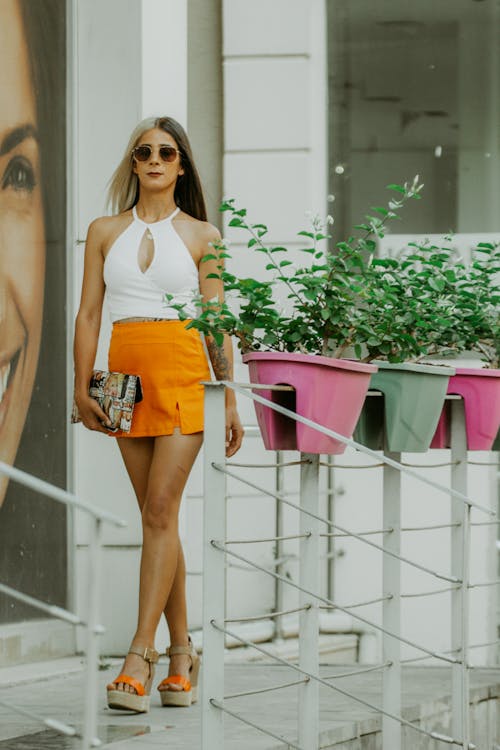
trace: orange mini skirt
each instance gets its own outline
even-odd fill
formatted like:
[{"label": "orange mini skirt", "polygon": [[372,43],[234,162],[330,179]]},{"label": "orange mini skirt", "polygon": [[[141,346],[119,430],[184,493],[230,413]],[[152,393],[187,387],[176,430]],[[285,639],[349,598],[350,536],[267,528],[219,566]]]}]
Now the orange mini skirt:
[{"label": "orange mini skirt", "polygon": [[108,370],[140,375],[144,399],[135,405],[130,432],[113,433],[114,437],[135,437],[171,435],[176,427],[180,427],[181,434],[190,434],[203,431],[204,401],[204,389],[200,382],[211,379],[208,362],[199,332],[195,329],[185,329],[189,321],[164,320],[116,323],[113,326],[108,359]]}]

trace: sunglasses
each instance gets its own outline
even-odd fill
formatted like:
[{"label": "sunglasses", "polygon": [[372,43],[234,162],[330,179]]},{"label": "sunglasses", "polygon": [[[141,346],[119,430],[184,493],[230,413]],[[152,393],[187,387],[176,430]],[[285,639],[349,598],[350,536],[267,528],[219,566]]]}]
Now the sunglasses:
[{"label": "sunglasses", "polygon": [[[144,144],[134,148],[132,152],[132,157],[140,162],[145,162],[150,159],[153,150],[150,145]],[[182,153],[176,148],[169,145],[161,145],[159,148],[159,155],[162,161],[167,162],[172,162],[175,160],[177,153]]]}]

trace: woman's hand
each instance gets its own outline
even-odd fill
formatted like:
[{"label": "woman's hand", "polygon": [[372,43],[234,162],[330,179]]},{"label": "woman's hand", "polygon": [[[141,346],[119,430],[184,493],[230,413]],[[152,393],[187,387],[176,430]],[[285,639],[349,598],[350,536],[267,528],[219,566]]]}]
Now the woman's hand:
[{"label": "woman's hand", "polygon": [[87,394],[75,396],[75,400],[82,422],[88,429],[102,432],[106,434],[110,434],[111,422],[108,417],[98,404],[96,400],[91,397]]},{"label": "woman's hand", "polygon": [[228,405],[226,408],[226,457],[232,457],[241,447],[244,431],[235,405]]}]

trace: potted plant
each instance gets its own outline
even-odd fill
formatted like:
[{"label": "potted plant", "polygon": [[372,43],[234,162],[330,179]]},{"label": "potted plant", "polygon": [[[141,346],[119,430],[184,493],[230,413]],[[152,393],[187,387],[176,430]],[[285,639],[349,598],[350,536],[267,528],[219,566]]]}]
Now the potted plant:
[{"label": "potted plant", "polygon": [[[472,253],[471,261],[467,264],[453,259],[449,247],[441,248],[443,272],[454,282],[449,286],[443,281],[440,291],[440,302],[450,310],[452,325],[446,337],[441,334],[436,340],[437,353],[452,356],[456,371],[448,386],[448,393],[463,397],[465,413],[468,450],[491,450],[500,429],[500,285],[499,281],[500,265],[500,247],[491,243],[479,243]],[[449,447],[449,411],[444,409],[431,447]],[[471,359],[470,364],[459,359],[465,357]]]},{"label": "potted plant", "polygon": [[[393,305],[383,310],[380,325],[384,326],[384,314],[406,315],[412,333],[421,343],[421,356],[415,361],[430,361],[438,364],[447,363],[457,367],[447,386],[446,392],[458,394],[464,397],[469,450],[490,449],[500,426],[500,386],[498,364],[500,346],[499,339],[499,312],[500,298],[498,282],[500,259],[498,247],[487,243],[480,243],[472,252],[472,259],[468,264],[456,258],[448,240],[439,246],[411,243],[406,254],[397,259],[391,259],[391,267],[383,281],[400,288]],[[374,447],[382,447],[382,435],[374,427],[380,424],[380,404],[374,402],[367,405],[358,426],[358,438]],[[449,444],[449,413],[443,409],[431,447],[444,447]],[[391,449],[420,450],[410,436],[411,430],[416,430],[421,413],[407,421],[407,436],[410,440],[405,443],[404,431],[393,440],[399,447]],[[391,439],[391,422],[387,418],[387,395],[392,383],[376,383],[388,377],[383,370],[373,377],[372,387],[385,388],[386,428]],[[458,358],[465,353],[479,357],[482,365],[491,369],[480,369],[461,366]],[[431,403],[427,397],[419,401],[419,408]],[[374,292],[384,298],[384,289],[378,289]],[[402,310],[398,310],[397,300],[404,301]],[[420,449],[427,448],[424,441]]]},{"label": "potted plant", "polygon": [[[418,177],[410,184],[388,186],[398,194],[388,202],[387,208],[375,207],[366,222],[354,228],[363,234],[336,243],[329,253],[326,244],[331,216],[324,222],[315,216],[310,229],[298,233],[306,242],[295,259],[285,247],[268,244],[266,225],[248,223],[245,209],[237,209],[232,201],[223,202],[220,210],[229,213],[229,227],[237,227],[248,234],[247,246],[254,259],[264,259],[263,278],[238,277],[223,266],[231,256],[227,242],[221,241],[205,259],[218,260],[217,277],[222,279],[227,295],[226,303],[199,301],[201,315],[189,324],[220,342],[224,332],[236,337],[253,382],[292,385],[295,393],[260,392],[267,398],[283,403],[305,416],[349,436],[360,413],[368,385],[384,393],[384,399],[367,401],[357,432],[357,438],[373,447],[382,447],[382,424],[386,430],[386,442],[391,451],[427,450],[437,426],[453,369],[442,364],[422,364],[425,358],[462,351],[464,347],[478,346],[483,352],[495,350],[495,311],[499,302],[493,291],[493,272],[497,257],[495,248],[483,245],[477,249],[490,259],[489,263],[474,262],[470,267],[453,260],[450,248],[412,244],[401,258],[379,258],[375,256],[377,238],[384,236],[386,222],[395,219],[407,200],[421,197]],[[285,449],[297,447],[307,452],[338,453],[345,446],[257,404],[257,414],[266,447]],[[484,314],[482,302],[489,294],[491,303]],[[176,306],[182,318],[182,306]],[[474,288],[479,283],[481,295]]]},{"label": "potted plant", "polygon": [[[411,184],[388,186],[398,194],[388,202],[387,208],[375,207],[365,223],[355,227],[363,234],[337,243],[331,252],[325,247],[330,216],[325,223],[313,217],[311,229],[298,234],[307,241],[300,251],[301,262],[293,261],[287,248],[267,244],[267,226],[247,222],[245,209],[236,209],[232,200],[222,203],[221,210],[230,214],[229,226],[239,228],[248,233],[247,249],[265,260],[264,279],[238,277],[222,266],[230,256],[227,243],[221,242],[206,259],[218,260],[218,277],[222,278],[227,295],[227,302],[200,303],[201,315],[190,325],[220,341],[224,332],[236,337],[245,362],[249,364],[251,381],[269,384],[288,384],[294,387],[295,405],[283,393],[265,392],[264,396],[282,403],[284,399],[300,413],[345,435],[351,435],[361,410],[371,376],[378,368],[368,360],[382,357],[391,363],[414,359],[422,354],[422,346],[416,336],[409,333],[406,310],[397,317],[392,313],[381,326],[380,309],[392,305],[397,296],[390,280],[391,259],[375,259],[376,239],[383,236],[386,222],[395,219],[407,200],[420,198],[418,176]],[[266,446],[285,449],[297,447],[308,452],[338,453],[344,449],[343,445],[299,424],[295,424],[268,409],[257,405],[257,414]],[[446,389],[445,385],[440,404],[434,408],[435,419],[429,439],[434,431]]]}]

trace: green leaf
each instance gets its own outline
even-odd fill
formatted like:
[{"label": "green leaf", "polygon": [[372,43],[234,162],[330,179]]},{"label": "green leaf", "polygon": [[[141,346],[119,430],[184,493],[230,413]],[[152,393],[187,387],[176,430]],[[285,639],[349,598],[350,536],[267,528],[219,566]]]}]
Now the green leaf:
[{"label": "green leaf", "polygon": [[404,195],[406,195],[406,192],[405,188],[399,185],[395,184],[390,184],[386,186],[387,189],[395,191]]},{"label": "green leaf", "polygon": [[445,281],[442,279],[438,278],[430,277],[428,281],[429,285],[433,290],[437,292],[441,292],[444,290],[445,286]]}]

